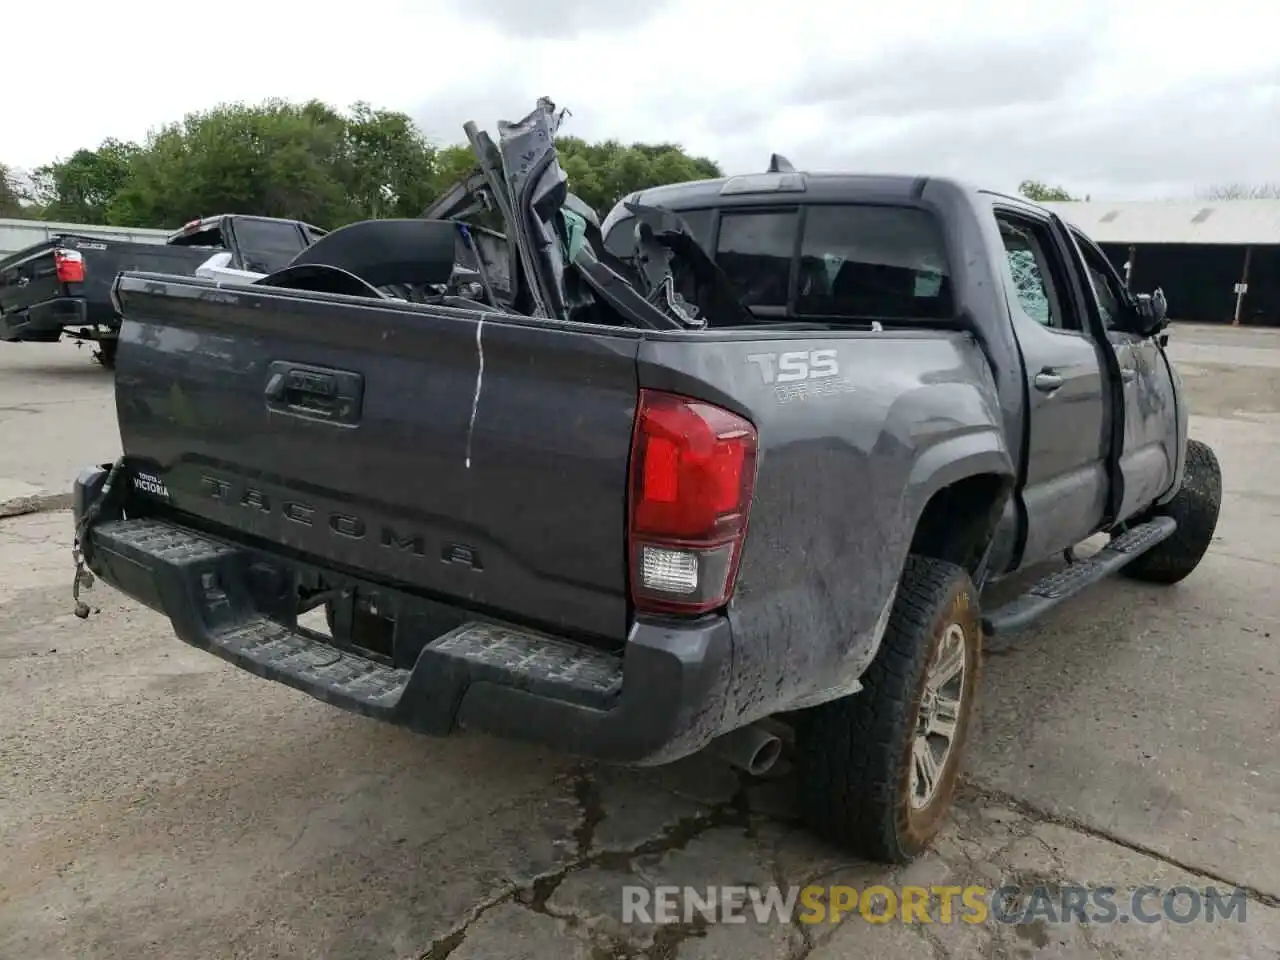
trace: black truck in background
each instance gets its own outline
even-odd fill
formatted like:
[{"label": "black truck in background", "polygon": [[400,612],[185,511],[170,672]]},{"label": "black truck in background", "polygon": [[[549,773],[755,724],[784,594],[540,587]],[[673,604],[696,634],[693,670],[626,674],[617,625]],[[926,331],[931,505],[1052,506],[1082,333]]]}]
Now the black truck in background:
[{"label": "black truck in background", "polygon": [[120,319],[110,296],[115,277],[123,271],[141,271],[190,276],[215,253],[224,249],[231,254],[229,267],[262,273],[277,272],[326,231],[294,220],[228,214],[193,220],[171,235],[163,244],[114,240],[100,236],[61,234],[0,260],[0,340],[11,342],[56,342],[65,335],[98,343],[97,358],[107,368],[114,366]]}]

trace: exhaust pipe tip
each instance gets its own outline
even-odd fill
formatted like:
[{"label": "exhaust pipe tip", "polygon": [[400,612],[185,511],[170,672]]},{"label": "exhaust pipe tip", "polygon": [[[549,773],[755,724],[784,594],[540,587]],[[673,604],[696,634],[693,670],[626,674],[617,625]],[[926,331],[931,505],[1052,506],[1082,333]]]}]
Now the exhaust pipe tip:
[{"label": "exhaust pipe tip", "polygon": [[779,737],[758,725],[753,724],[730,732],[715,739],[708,746],[709,751],[732,766],[754,776],[762,776],[771,770],[782,755],[782,743]]},{"label": "exhaust pipe tip", "polygon": [[754,776],[762,776],[770,771],[781,757],[782,749],[782,744],[780,739],[772,735],[768,735],[752,757],[745,771]]}]

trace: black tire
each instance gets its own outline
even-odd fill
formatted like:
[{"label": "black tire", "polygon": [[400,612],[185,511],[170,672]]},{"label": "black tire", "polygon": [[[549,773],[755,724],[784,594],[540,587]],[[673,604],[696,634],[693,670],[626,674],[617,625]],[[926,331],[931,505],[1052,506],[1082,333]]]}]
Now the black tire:
[{"label": "black tire", "polygon": [[[874,660],[862,679],[863,689],[856,694],[798,712],[796,716],[796,762],[803,815],[815,833],[869,859],[886,863],[905,863],[926,849],[942,828],[953,801],[957,779],[971,723],[982,656],[982,633],[977,593],[966,571],[954,564],[912,555],[906,562],[886,632]],[[916,759],[914,750],[926,697],[926,676],[946,633],[950,643],[958,643],[952,627],[962,630],[964,669],[957,688],[958,708],[952,745],[937,770],[936,789],[913,804]]]},{"label": "black tire", "polygon": [[1188,440],[1183,484],[1171,501],[1148,514],[1144,519],[1154,516],[1169,516],[1178,522],[1177,530],[1174,534],[1122,568],[1126,576],[1142,581],[1163,584],[1175,584],[1191,574],[1198,566],[1213,540],[1222,500],[1222,482],[1220,465],[1211,447],[1197,440]]},{"label": "black tire", "polygon": [[94,352],[94,359],[106,369],[113,370],[115,365],[118,341],[115,337],[97,341],[97,347]]}]

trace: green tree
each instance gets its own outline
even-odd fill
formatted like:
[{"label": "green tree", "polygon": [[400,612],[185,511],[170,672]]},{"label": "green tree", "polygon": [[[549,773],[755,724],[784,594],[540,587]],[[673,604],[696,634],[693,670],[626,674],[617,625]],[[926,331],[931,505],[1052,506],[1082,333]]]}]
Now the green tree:
[{"label": "green tree", "polygon": [[339,176],[362,215],[369,218],[415,216],[433,197],[437,190],[436,150],[428,143],[407,115],[402,113],[375,109],[363,102],[355,105],[347,122],[346,153]]},{"label": "green tree", "polygon": [[96,150],[79,149],[70,158],[37,168],[33,175],[36,198],[44,208],[47,219],[77,223],[102,223],[107,221],[108,209],[115,196],[130,179],[134,162],[140,151],[137,144],[108,139]]},{"label": "green tree", "polygon": [[[690,155],[674,144],[634,144],[627,146],[617,141],[590,143],[575,137],[560,137],[556,142],[560,165],[567,175],[569,189],[590,206],[603,218],[621,198],[634,191],[657,185],[723,176],[720,167],[709,159]],[[475,158],[468,145],[455,145],[440,149],[435,156],[434,194],[427,202],[476,170]]]},{"label": "green tree", "polygon": [[107,210],[108,223],[137,226],[174,226],[196,217],[230,212],[303,219],[325,227],[361,218],[360,200],[347,194],[351,174],[346,119],[319,101],[298,105],[276,100],[257,106],[230,104],[195,113],[152,134],[133,162],[131,177],[115,195]]},{"label": "green tree", "polygon": [[[359,102],[343,113],[317,100],[302,104],[273,99],[259,104],[232,103],[193,113],[152,133],[142,144],[112,140],[41,167],[35,174],[36,196],[51,218],[131,226],[174,227],[195,217],[227,212],[296,218],[331,228],[359,219],[418,216],[437,195],[474,170],[475,160],[467,145],[433,146],[406,115]],[[604,215],[625,194],[653,185],[721,175],[718,166],[708,159],[691,156],[674,144],[588,143],[578,137],[558,139],[560,156],[574,192]]]},{"label": "green tree", "polygon": [[431,186],[431,195],[424,207],[442,192],[458,182],[470,176],[477,168],[475,156],[469,144],[457,144],[441,148],[436,152],[434,178]]},{"label": "green tree", "polygon": [[14,172],[6,165],[0,163],[0,217],[19,217],[23,215],[23,190]]},{"label": "green tree", "polygon": [[1024,180],[1019,186],[1018,192],[1022,196],[1037,202],[1047,202],[1072,201],[1078,199],[1071,195],[1063,188],[1059,186],[1052,186],[1036,180]]},{"label": "green tree", "polygon": [[193,114],[153,134],[134,160],[130,177],[116,194],[105,213],[108,223],[143,226],[172,226],[198,216],[227,212],[296,218],[329,228],[368,217],[415,216],[435,191],[435,151],[406,115],[357,103],[346,116],[317,100],[299,105],[279,100],[259,105],[230,104]]},{"label": "green tree", "polygon": [[613,140],[592,144],[574,136],[557,139],[560,162],[568,177],[570,189],[603,216],[623,197],[634,191],[663,184],[718,177],[723,175],[719,166],[708,158],[689,155],[676,144],[623,144]]}]

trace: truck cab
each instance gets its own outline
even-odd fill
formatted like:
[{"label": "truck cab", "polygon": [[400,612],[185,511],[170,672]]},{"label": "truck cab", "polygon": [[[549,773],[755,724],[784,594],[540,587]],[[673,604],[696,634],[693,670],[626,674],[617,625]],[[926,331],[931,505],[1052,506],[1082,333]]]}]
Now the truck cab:
[{"label": "truck cab", "polygon": [[[1006,505],[983,572],[988,583],[1052,556],[1172,495],[1180,483],[1188,425],[1175,371],[1164,352],[1162,329],[1146,329],[1135,298],[1102,251],[1081,231],[1034,202],[975,189],[967,195],[973,226],[984,234],[984,248],[1000,254],[991,267],[998,285],[1007,368],[1019,368],[1003,387],[1004,422],[1021,471],[1015,494]],[[809,174],[789,170],[670,185],[631,194],[616,205],[601,225],[606,250],[627,262],[636,254],[634,205],[661,207],[680,215],[693,237],[741,293],[742,301],[761,323],[872,323],[879,327],[929,326],[952,316],[956,306],[947,264],[964,253],[955,248],[974,241],[939,228],[939,224],[964,222],[941,212],[936,194],[921,178],[908,205],[898,189],[906,179]]]},{"label": "truck cab", "polygon": [[305,248],[327,234],[326,230],[298,221],[265,217],[226,214],[192,220],[171,235],[166,242],[171,246],[208,248],[212,250],[224,250],[232,255],[228,263],[231,268],[262,274],[269,274],[284,269]]}]

